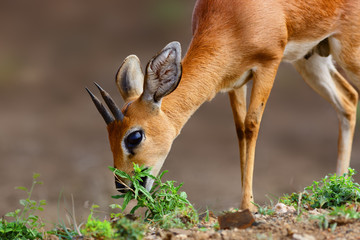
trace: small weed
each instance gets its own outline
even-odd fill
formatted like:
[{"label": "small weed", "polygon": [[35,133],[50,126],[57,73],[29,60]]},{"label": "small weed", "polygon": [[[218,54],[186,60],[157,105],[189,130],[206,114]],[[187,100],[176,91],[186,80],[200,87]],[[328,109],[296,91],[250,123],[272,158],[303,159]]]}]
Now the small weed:
[{"label": "small weed", "polygon": [[[72,240],[74,237],[81,236],[80,227],[81,223],[79,226],[76,221],[75,211],[75,207],[73,195],[71,195],[72,207],[72,211],[70,212],[69,210],[65,209],[66,215],[68,222],[71,227],[71,228],[67,227],[67,226],[64,222],[64,221],[59,219],[59,223],[57,224],[56,224],[55,228],[50,231],[46,232],[50,235],[54,235],[58,237],[59,239],[63,239]],[[58,211],[60,207],[59,203],[60,203],[61,196],[62,194],[60,193],[58,201]]]},{"label": "small weed", "polygon": [[[360,213],[356,211],[357,203],[360,199],[360,184],[353,182],[353,177],[356,173],[354,169],[349,168],[347,173],[342,176],[338,176],[335,174],[325,177],[319,181],[315,181],[309,186],[305,188],[303,192],[299,193],[293,193],[290,195],[287,194],[281,197],[279,201],[287,205],[291,205],[298,209],[298,213],[303,209],[313,209],[318,208],[329,209],[331,210],[327,213],[316,215],[310,215],[310,218],[316,220],[320,229],[329,229],[334,230],[338,224],[346,223],[354,219],[360,218]],[[355,207],[348,207],[354,205]]]},{"label": "small weed", "polygon": [[113,224],[113,228],[115,232],[114,235],[114,239],[118,239],[139,240],[144,238],[147,229],[147,225],[139,221],[134,221],[129,219],[125,217],[123,217],[114,222]]},{"label": "small weed", "polygon": [[356,203],[351,205],[344,205],[336,207],[332,207],[330,212],[324,214],[318,215],[311,215],[310,218],[313,219],[317,220],[319,228],[322,229],[326,229],[330,228],[333,232],[338,224],[339,225],[349,223],[354,221],[355,220],[360,219],[360,212],[356,211],[357,207]]},{"label": "small weed", "polygon": [[279,199],[279,203],[280,202],[288,206],[292,206],[297,207],[299,197],[299,193],[292,193],[289,195],[290,194],[285,194]]},{"label": "small weed", "polygon": [[258,209],[257,212],[262,215],[270,215],[270,216],[275,214],[275,211],[271,208],[269,208],[266,206],[263,207],[258,204],[257,204],[253,202],[250,203],[254,204]]},{"label": "small weed", "polygon": [[[103,221],[94,216],[95,210],[100,206],[96,205],[92,205],[90,209],[90,213],[88,217],[86,222],[77,226],[73,229],[67,228],[65,224],[60,224],[57,228],[53,230],[48,232],[49,235],[54,235],[61,239],[69,239],[67,240],[77,239],[80,237],[86,239],[100,239],[104,240],[113,239],[124,239],[135,240],[142,239],[146,232],[147,228],[146,224],[145,224],[140,221],[135,221],[128,219],[121,213],[111,213],[111,221],[103,220]],[[114,209],[118,208],[121,209],[121,206],[113,203],[110,207]],[[80,229],[79,232],[75,229]]]},{"label": "small weed", "polygon": [[330,177],[327,176],[319,182],[314,181],[312,185],[304,189],[309,191],[309,201],[311,208],[326,208],[340,206],[346,203],[352,202],[356,202],[360,200],[360,185],[353,182],[353,178],[352,176],[356,173],[354,169],[349,168],[349,172],[341,176],[337,176],[336,174],[330,175]]},{"label": "small weed", "polygon": [[210,212],[208,208],[207,209],[205,213],[205,217],[204,220],[205,222],[209,222],[210,220]]},{"label": "small weed", "polygon": [[215,222],[212,227],[214,227],[212,228],[216,231],[220,230],[220,227],[219,222]]},{"label": "small weed", "polygon": [[42,182],[36,180],[41,175],[37,174],[33,174],[33,183],[29,191],[26,187],[17,187],[17,189],[24,191],[27,195],[27,199],[21,199],[20,204],[24,207],[21,209],[17,209],[13,212],[9,212],[4,216],[14,218],[14,221],[10,222],[3,218],[1,219],[0,224],[0,239],[42,239],[42,234],[39,232],[44,226],[39,217],[40,216],[35,215],[35,211],[43,211],[43,206],[47,204],[45,200],[36,201],[31,199],[31,196],[34,189],[35,185],[42,184]]},{"label": "small weed", "polygon": [[[142,222],[144,221],[136,219],[131,219],[125,216],[124,215],[124,214],[120,212],[121,213],[111,213],[110,215],[113,223],[112,226],[115,232],[114,237],[117,237],[123,239],[128,239],[133,240],[142,239],[144,236],[147,230],[147,224],[146,224]],[[117,204],[112,204],[111,203],[110,208],[114,209],[118,209],[122,210],[121,206]]]},{"label": "small weed", "polygon": [[328,229],[330,228],[333,232],[338,224],[335,222],[331,223],[329,217],[329,215],[325,214],[321,214],[319,215],[314,215],[310,216],[310,219],[316,220],[320,229]]},{"label": "small weed", "polygon": [[[145,221],[153,223],[162,228],[188,228],[198,223],[198,215],[196,211],[188,200],[185,192],[180,192],[181,184],[179,186],[175,186],[175,181],[167,181],[163,183],[161,180],[163,176],[167,171],[162,172],[158,177],[155,177],[150,174],[150,169],[140,167],[136,164],[134,164],[134,175],[131,176],[124,172],[111,167],[108,168],[118,176],[131,181],[135,189],[128,188],[129,190],[124,194],[113,196],[114,199],[125,198],[122,207],[121,207],[124,211],[130,200],[134,199],[137,201],[137,205],[129,212],[133,215],[138,208],[145,208]],[[145,176],[154,179],[154,184],[151,190],[147,191],[140,183]]]},{"label": "small weed", "polygon": [[[333,207],[332,211],[329,214],[330,216],[341,217],[345,219],[359,219],[360,217],[360,212],[356,211],[357,205],[352,204],[354,205],[345,205],[338,207]],[[354,207],[355,205],[355,209]]]},{"label": "small weed", "polygon": [[67,227],[66,226],[65,224],[60,224],[62,225],[58,225],[57,228],[56,228],[52,230],[47,232],[49,236],[50,235],[54,235],[61,239],[71,240],[79,236],[78,232]]},{"label": "small weed", "polygon": [[[330,208],[339,206],[343,205],[347,203],[358,202],[360,199],[360,184],[353,182],[353,177],[356,173],[354,169],[349,168],[349,172],[342,176],[338,176],[335,174],[327,176],[320,181],[314,181],[312,185],[305,188],[301,198],[300,204],[308,209],[311,208]],[[279,201],[287,205],[292,205],[298,207],[299,193],[293,193],[290,195],[284,195]]]},{"label": "small weed", "polygon": [[114,235],[113,230],[111,224],[111,222],[104,220],[102,221],[94,217],[94,209],[98,208],[100,206],[96,205],[92,205],[87,221],[84,226],[85,227],[81,229],[81,233],[86,237],[92,237],[96,239],[111,239]]}]

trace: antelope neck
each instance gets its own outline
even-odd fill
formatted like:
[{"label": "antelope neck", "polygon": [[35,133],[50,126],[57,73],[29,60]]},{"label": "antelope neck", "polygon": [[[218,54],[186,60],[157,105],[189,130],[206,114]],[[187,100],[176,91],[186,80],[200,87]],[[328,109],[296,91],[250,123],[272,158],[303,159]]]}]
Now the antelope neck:
[{"label": "antelope neck", "polygon": [[206,101],[210,101],[215,96],[218,91],[218,87],[222,77],[221,71],[212,60],[213,56],[206,56],[206,53],[202,53],[201,55],[187,54],[182,63],[182,78],[177,88],[172,93],[165,97],[162,101],[161,109],[168,117],[171,123],[173,124],[176,131],[176,135],[178,135],[184,125],[194,112]]}]

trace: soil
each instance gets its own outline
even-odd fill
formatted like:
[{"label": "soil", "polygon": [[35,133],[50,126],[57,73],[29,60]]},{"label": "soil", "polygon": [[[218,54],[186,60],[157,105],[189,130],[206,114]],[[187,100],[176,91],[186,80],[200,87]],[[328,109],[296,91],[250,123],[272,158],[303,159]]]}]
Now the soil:
[{"label": "soil", "polygon": [[255,221],[252,226],[245,229],[236,229],[220,230],[216,231],[210,227],[213,223],[217,221],[216,218],[210,218],[210,222],[201,224],[198,226],[202,228],[201,232],[197,229],[184,230],[180,229],[160,230],[149,232],[145,238],[146,239],[192,239],[197,240],[204,239],[215,239],[228,240],[232,239],[241,240],[252,240],[256,239],[260,240],[264,239],[313,240],[333,239],[342,240],[354,240],[360,238],[360,221],[343,221],[339,219],[335,229],[323,229],[319,228],[318,222],[310,217],[321,213],[317,211],[314,211],[310,213],[306,212],[299,216],[295,213],[288,213],[276,214],[271,216],[267,215],[254,214]]},{"label": "soil", "polygon": [[[44,185],[37,187],[32,197],[37,200],[45,199],[48,204],[41,215],[47,222],[54,223],[66,218],[64,212],[75,208],[78,222],[82,222],[88,217],[90,204],[97,203],[108,213],[107,206],[115,201],[109,197],[116,194],[112,173],[106,167],[112,165],[112,156],[108,142],[105,125],[83,87],[89,87],[94,90],[92,83],[96,80],[121,105],[122,101],[114,83],[114,76],[123,59],[130,54],[136,54],[141,59],[143,68],[151,57],[169,42],[176,40],[182,44],[184,55],[191,39],[191,13],[195,1],[159,0],[127,1],[110,0],[106,2],[83,0],[46,1],[36,0],[32,1],[0,1],[0,212],[0,216],[20,207],[18,201],[26,196],[15,186],[30,186],[33,172],[40,173]],[[330,105],[307,86],[290,64],[281,64],[263,119],[256,150],[254,181],[255,202],[262,204],[269,201],[267,197],[275,199],[283,194],[298,191],[336,169],[338,124],[335,112]],[[182,182],[191,202],[201,211],[207,208],[217,212],[238,206],[240,199],[240,163],[235,129],[227,94],[220,94],[210,103],[206,103],[199,109],[185,126],[176,141],[162,169],[170,170],[165,178]],[[274,220],[243,230],[239,230],[239,235],[246,235],[253,231],[265,235],[272,232],[273,236],[287,236],[285,223]],[[360,170],[360,140],[358,129],[355,133],[351,167]],[[293,225],[301,234],[301,223]],[[310,226],[305,232],[312,232]],[[358,175],[354,178],[359,181]]]}]

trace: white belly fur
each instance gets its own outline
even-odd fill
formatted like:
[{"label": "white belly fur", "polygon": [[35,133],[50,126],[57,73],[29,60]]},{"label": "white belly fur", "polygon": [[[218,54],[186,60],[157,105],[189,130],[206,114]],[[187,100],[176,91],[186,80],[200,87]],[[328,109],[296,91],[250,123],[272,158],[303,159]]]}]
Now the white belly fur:
[{"label": "white belly fur", "polygon": [[[325,37],[316,40],[303,42],[298,41],[289,41],[286,46],[283,55],[282,61],[290,62],[291,63],[303,58],[304,56],[324,39],[328,37],[329,36],[325,36]],[[246,83],[246,80],[248,80],[248,76],[250,75],[251,71],[256,71],[256,67],[252,68],[254,69],[250,69],[243,74],[233,85],[220,90],[222,92],[227,92],[242,86],[242,85]]]},{"label": "white belly fur", "polygon": [[312,49],[321,41],[327,37],[320,39],[312,41],[303,42],[289,41],[286,46],[284,51],[283,58],[282,60],[285,61],[289,62],[293,62],[302,58]]}]

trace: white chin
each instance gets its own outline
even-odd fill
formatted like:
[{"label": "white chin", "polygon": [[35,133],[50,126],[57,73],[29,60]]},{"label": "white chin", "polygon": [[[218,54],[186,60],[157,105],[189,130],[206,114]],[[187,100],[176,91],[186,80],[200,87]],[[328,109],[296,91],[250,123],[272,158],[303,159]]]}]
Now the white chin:
[{"label": "white chin", "polygon": [[145,186],[146,190],[150,192],[151,189],[153,185],[154,181],[154,179],[148,177],[146,180],[146,182]]}]

